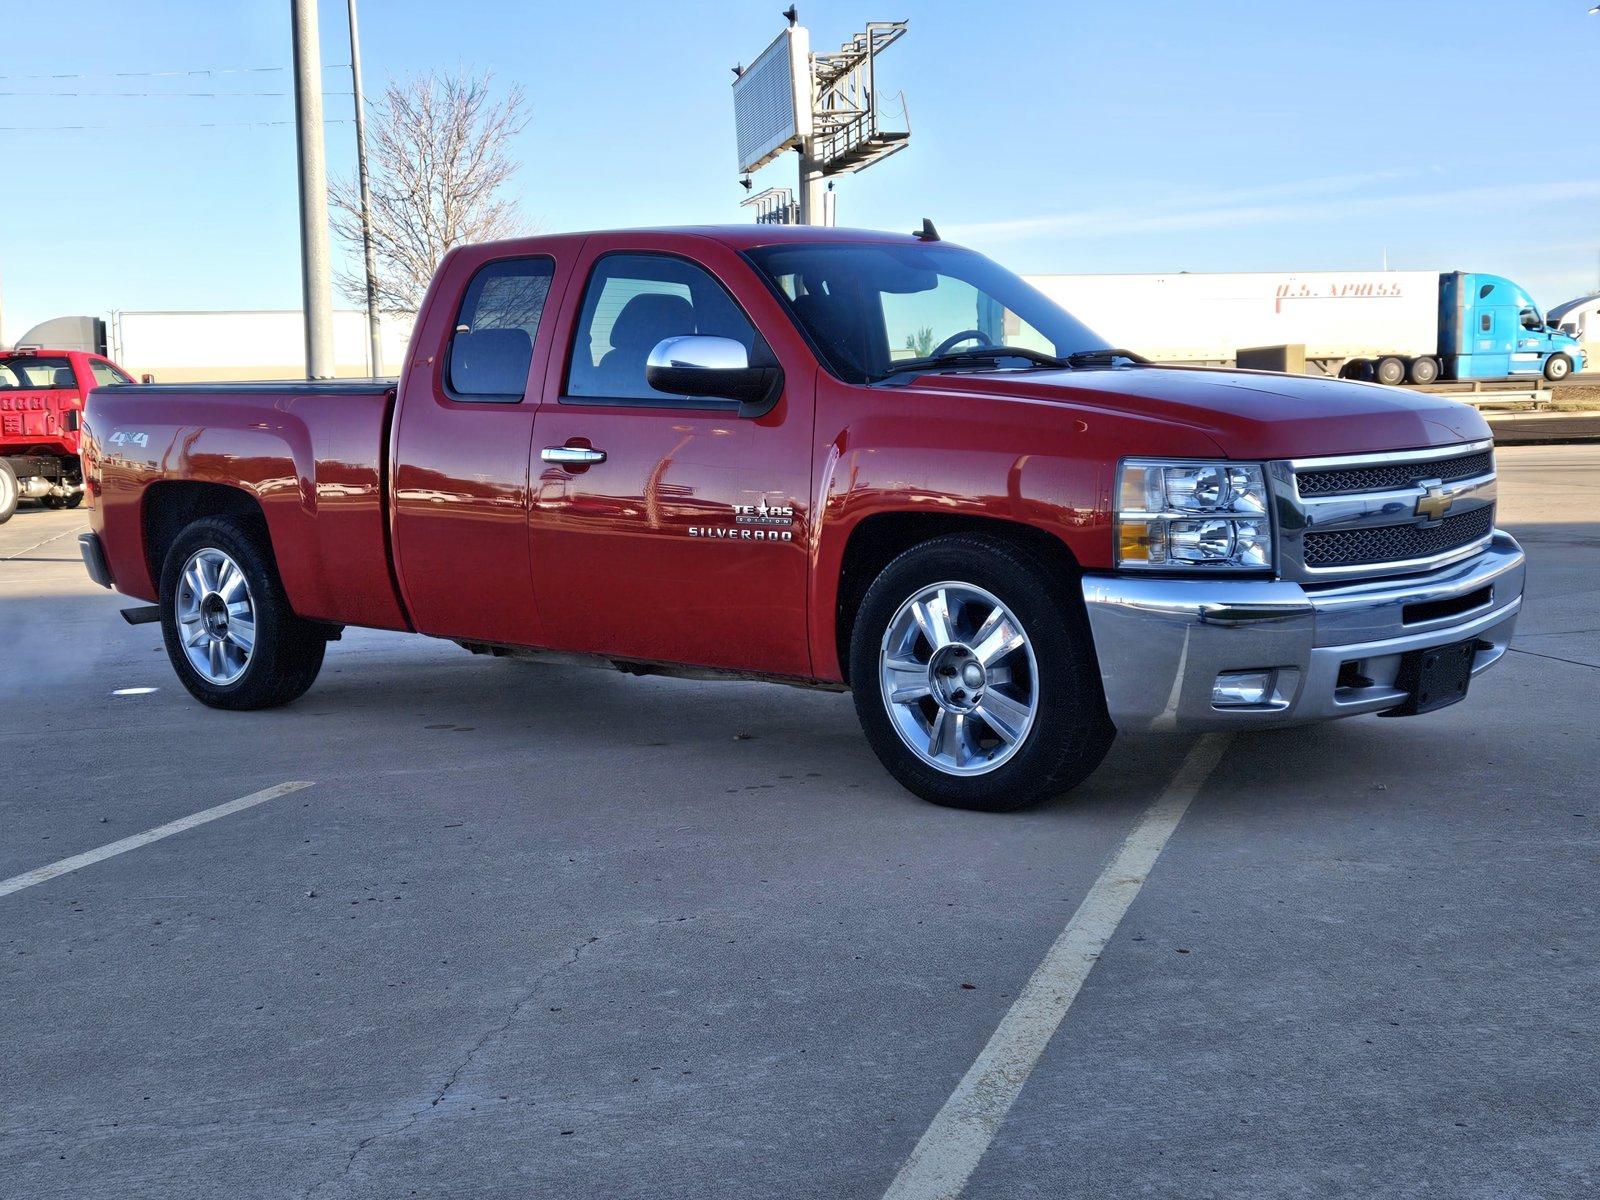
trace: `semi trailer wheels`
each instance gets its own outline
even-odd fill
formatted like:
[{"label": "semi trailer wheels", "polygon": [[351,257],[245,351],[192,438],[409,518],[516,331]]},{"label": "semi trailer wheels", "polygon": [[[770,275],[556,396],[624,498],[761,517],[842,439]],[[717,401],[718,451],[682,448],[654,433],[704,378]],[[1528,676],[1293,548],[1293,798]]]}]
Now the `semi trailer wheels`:
[{"label": "semi trailer wheels", "polygon": [[1560,353],[1551,356],[1547,361],[1543,369],[1544,378],[1551,382],[1558,382],[1567,378],[1572,373],[1572,361],[1567,355]]},{"label": "semi trailer wheels", "polygon": [[869,742],[891,775],[920,798],[945,806],[993,812],[1018,810],[1068,790],[1088,776],[1102,760],[1113,738],[1087,622],[1075,593],[1076,581],[1027,549],[991,536],[962,534],[939,537],[904,552],[883,570],[863,598],[852,634],[850,674],[857,713]]},{"label": "semi trailer wheels", "polygon": [[11,466],[4,460],[0,458],[0,524],[7,522],[16,511],[20,494],[17,478]]},{"label": "semi trailer wheels", "polygon": [[1397,357],[1387,356],[1378,360],[1375,369],[1375,377],[1378,383],[1389,385],[1397,385],[1405,381],[1406,375],[1406,366],[1405,361]]},{"label": "semi trailer wheels", "polygon": [[320,669],[327,644],[321,628],[294,615],[281,584],[264,530],[255,522],[206,517],[191,524],[178,536],[166,555],[160,582],[161,625],[170,661],[186,689],[205,705],[221,709],[248,710],[280,706],[299,697],[312,685]]},{"label": "semi trailer wheels", "polygon": [[1414,384],[1423,385],[1432,384],[1437,380],[1439,373],[1439,366],[1438,361],[1430,357],[1424,356],[1413,361],[1410,366],[1409,373],[1410,381]]}]

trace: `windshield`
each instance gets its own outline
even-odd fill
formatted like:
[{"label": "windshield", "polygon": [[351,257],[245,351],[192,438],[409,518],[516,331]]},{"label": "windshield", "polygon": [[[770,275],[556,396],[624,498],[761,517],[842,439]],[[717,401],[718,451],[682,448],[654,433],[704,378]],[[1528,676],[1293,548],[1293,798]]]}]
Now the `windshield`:
[{"label": "windshield", "polygon": [[0,358],[0,390],[66,390],[76,388],[76,380],[69,360],[64,357],[44,357],[27,355]]},{"label": "windshield", "polygon": [[1109,347],[1107,342],[1023,281],[980,254],[944,244],[827,243],[765,247],[751,251],[748,256],[773,284],[834,373],[849,382],[864,383],[886,378],[898,362],[989,346],[1013,346],[1057,356]]}]

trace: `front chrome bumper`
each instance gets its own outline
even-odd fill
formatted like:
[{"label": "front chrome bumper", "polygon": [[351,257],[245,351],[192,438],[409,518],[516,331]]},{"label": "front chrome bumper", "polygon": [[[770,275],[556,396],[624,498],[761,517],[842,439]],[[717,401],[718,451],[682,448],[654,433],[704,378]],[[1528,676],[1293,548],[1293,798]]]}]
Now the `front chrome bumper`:
[{"label": "front chrome bumper", "polygon": [[[1499,660],[1509,646],[1523,593],[1525,555],[1511,536],[1497,529],[1489,546],[1477,556],[1424,575],[1354,583],[1307,585],[1280,580],[1158,579],[1116,575],[1084,575],[1082,587],[1111,719],[1123,731],[1257,728],[1306,723],[1395,708],[1408,698],[1396,683],[1403,653],[1475,638],[1481,643],[1471,668],[1474,678]],[[1261,704],[1246,708],[1214,707],[1211,694],[1219,672],[1275,670],[1274,691]]]}]

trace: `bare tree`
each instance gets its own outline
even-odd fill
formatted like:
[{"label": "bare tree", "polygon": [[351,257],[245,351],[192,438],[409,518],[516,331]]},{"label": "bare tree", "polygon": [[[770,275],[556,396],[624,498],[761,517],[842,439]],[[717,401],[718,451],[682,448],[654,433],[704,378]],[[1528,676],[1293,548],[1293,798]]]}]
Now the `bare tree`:
[{"label": "bare tree", "polygon": [[[373,109],[369,132],[372,234],[380,308],[388,312],[415,313],[441,257],[455,245],[517,235],[529,229],[515,202],[501,191],[519,167],[508,155],[508,142],[527,125],[523,92],[514,84],[498,102],[492,96],[489,73],[474,76],[429,74],[391,80]],[[354,178],[341,178],[331,186],[334,231],[341,241],[355,250],[359,263],[362,247],[361,194]],[[338,286],[350,299],[365,304],[367,290],[363,271],[340,271]]]}]

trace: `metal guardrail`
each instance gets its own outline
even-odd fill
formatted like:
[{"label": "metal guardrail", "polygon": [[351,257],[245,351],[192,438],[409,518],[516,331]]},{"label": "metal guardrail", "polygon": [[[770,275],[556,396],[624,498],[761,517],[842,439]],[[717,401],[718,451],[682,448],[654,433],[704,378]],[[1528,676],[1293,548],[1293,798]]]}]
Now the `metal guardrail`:
[{"label": "metal guardrail", "polygon": [[1489,381],[1481,380],[1439,382],[1426,385],[1396,385],[1400,390],[1433,394],[1449,395],[1464,402],[1478,406],[1509,404],[1525,405],[1538,410],[1548,405],[1552,398],[1551,388],[1540,386],[1530,386],[1526,381],[1514,380]]}]

